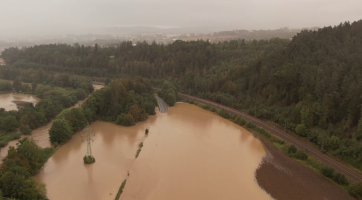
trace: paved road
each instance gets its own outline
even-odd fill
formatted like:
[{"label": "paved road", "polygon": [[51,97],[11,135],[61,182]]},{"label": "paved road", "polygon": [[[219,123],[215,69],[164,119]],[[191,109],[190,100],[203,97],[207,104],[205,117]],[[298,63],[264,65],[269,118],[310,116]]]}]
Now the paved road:
[{"label": "paved road", "polygon": [[[339,162],[332,157],[328,155],[324,154],[318,150],[310,146],[304,142],[299,140],[300,139],[295,138],[287,133],[261,120],[240,111],[214,102],[182,93],[178,93],[179,97],[186,99],[188,99],[208,105],[219,109],[223,109],[231,113],[239,116],[245,119],[250,121],[254,124],[264,129],[277,136],[290,143],[295,145],[298,149],[307,150],[308,154],[313,157],[319,160],[328,166],[333,167],[337,171],[345,175],[348,179],[354,183],[358,183],[362,182],[362,175],[356,171],[350,168]],[[155,90],[159,90],[158,88],[154,88]]]},{"label": "paved road", "polygon": [[155,97],[159,106],[159,109],[161,113],[166,113],[168,109],[168,108],[167,104],[162,100],[164,99],[162,99],[156,95],[155,96]]}]

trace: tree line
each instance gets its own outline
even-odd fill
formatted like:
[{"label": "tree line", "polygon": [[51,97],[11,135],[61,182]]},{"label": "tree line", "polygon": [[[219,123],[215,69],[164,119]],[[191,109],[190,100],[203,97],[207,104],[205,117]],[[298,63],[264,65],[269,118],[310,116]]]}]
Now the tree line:
[{"label": "tree line", "polygon": [[[41,99],[35,106],[31,103],[24,103],[20,106],[19,106],[17,111],[12,110],[10,111],[6,111],[2,107],[0,110],[0,132],[1,136],[5,136],[0,140],[0,147],[6,146],[8,141],[19,138],[20,134],[14,133],[17,129],[23,134],[30,134],[32,130],[44,125],[49,122],[65,108],[67,108],[73,105],[77,102],[86,98],[94,90],[90,81],[86,78],[74,75],[70,76],[65,74],[60,75],[56,74],[41,84],[34,82],[32,84],[29,93],[35,95]],[[18,77],[13,83],[12,88],[21,87],[28,84],[23,84],[18,80],[22,80],[22,77]],[[67,88],[58,87],[59,83],[59,78],[56,77],[61,77],[61,84]],[[50,75],[44,72],[44,76],[50,76]]]},{"label": "tree line", "polygon": [[15,198],[21,200],[28,200],[32,199],[43,200],[47,200],[46,193],[45,185],[35,180],[32,176],[38,173],[48,159],[53,153],[55,149],[49,148],[43,149],[37,146],[34,141],[27,138],[25,138],[18,141],[16,148],[12,146],[9,147],[8,154],[0,167],[0,196],[2,197]]},{"label": "tree line", "polygon": [[54,121],[49,131],[50,139],[51,143],[55,145],[66,143],[77,132],[82,130],[87,124],[97,120],[102,120],[111,122],[125,126],[131,126],[138,122],[146,120],[149,115],[154,115],[156,103],[153,94],[153,90],[149,82],[139,77],[133,80],[126,79],[116,80],[111,82],[103,88],[94,92],[79,108],[65,109],[60,113]]},{"label": "tree line", "polygon": [[38,69],[42,68],[49,71],[64,72],[94,76],[102,76],[117,77],[121,75],[148,77],[153,84],[161,87],[164,80],[170,81],[179,91],[205,98],[241,110],[257,117],[278,123],[301,137],[305,137],[324,151],[340,157],[362,170],[362,120],[361,109],[362,75],[361,71],[362,59],[362,20],[351,23],[346,22],[333,27],[325,27],[318,30],[303,30],[290,40],[286,39],[254,40],[249,41],[241,40],[235,40],[214,44],[207,41],[177,41],[169,45],[158,45],[154,43],[139,42],[135,46],[130,42],[123,42],[112,47],[88,46],[59,44],[43,45],[20,49],[16,48],[10,48],[5,50],[2,55],[7,63],[18,69]]}]

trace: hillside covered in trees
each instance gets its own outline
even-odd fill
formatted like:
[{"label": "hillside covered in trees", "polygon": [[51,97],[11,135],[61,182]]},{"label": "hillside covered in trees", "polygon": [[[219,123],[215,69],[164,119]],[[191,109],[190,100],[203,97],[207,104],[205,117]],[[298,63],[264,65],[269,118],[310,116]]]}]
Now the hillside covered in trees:
[{"label": "hillside covered in trees", "polygon": [[116,46],[104,48],[98,46],[90,47],[75,45],[58,44],[37,46],[20,49],[12,48],[5,50],[2,55],[6,62],[14,69],[26,69],[65,72],[93,76],[102,76],[117,77],[121,75],[148,77],[155,85],[160,86],[165,79],[176,86],[179,91],[188,93],[236,108],[263,119],[286,125],[288,129],[307,139],[327,151],[348,161],[362,169],[362,121],[361,117],[362,69],[362,20],[351,23],[347,22],[334,27],[327,27],[314,31],[303,31],[295,36],[290,40],[276,39],[253,41],[237,40],[216,44],[212,44],[206,41],[193,41],[189,42],[177,41],[167,46],[155,44],[139,43],[134,47],[131,42],[123,42]]}]

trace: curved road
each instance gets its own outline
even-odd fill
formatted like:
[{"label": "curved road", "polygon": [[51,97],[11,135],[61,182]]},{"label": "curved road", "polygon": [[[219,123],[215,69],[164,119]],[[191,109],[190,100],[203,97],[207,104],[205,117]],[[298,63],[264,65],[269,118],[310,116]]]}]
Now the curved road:
[{"label": "curved road", "polygon": [[[345,175],[350,181],[354,183],[358,183],[362,182],[362,175],[356,171],[344,165],[330,156],[325,154],[314,148],[309,147],[309,145],[304,142],[297,139],[285,132],[261,120],[240,111],[211,101],[189,95],[178,92],[178,96],[182,98],[192,100],[196,102],[202,103],[219,109],[223,109],[231,113],[239,116],[245,119],[250,121],[254,124],[264,129],[286,141],[290,143],[295,145],[298,149],[307,150],[308,154],[313,157],[319,160],[328,166],[333,167],[336,171],[341,173]],[[157,87],[153,89],[159,90]]]},{"label": "curved road", "polygon": [[162,113],[166,113],[168,109],[167,104],[162,100],[164,99],[162,99],[156,95],[155,96],[155,97],[159,106],[159,111]]}]

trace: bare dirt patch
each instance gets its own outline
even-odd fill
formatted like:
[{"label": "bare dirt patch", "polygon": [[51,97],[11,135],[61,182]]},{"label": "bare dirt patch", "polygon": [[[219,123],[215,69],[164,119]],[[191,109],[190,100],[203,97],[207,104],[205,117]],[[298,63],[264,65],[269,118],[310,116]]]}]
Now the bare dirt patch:
[{"label": "bare dirt patch", "polygon": [[261,138],[260,138],[268,151],[267,155],[260,167],[256,172],[256,178],[259,185],[274,198],[278,200],[354,200],[354,198],[334,184],[316,172],[292,159],[268,142]]}]

